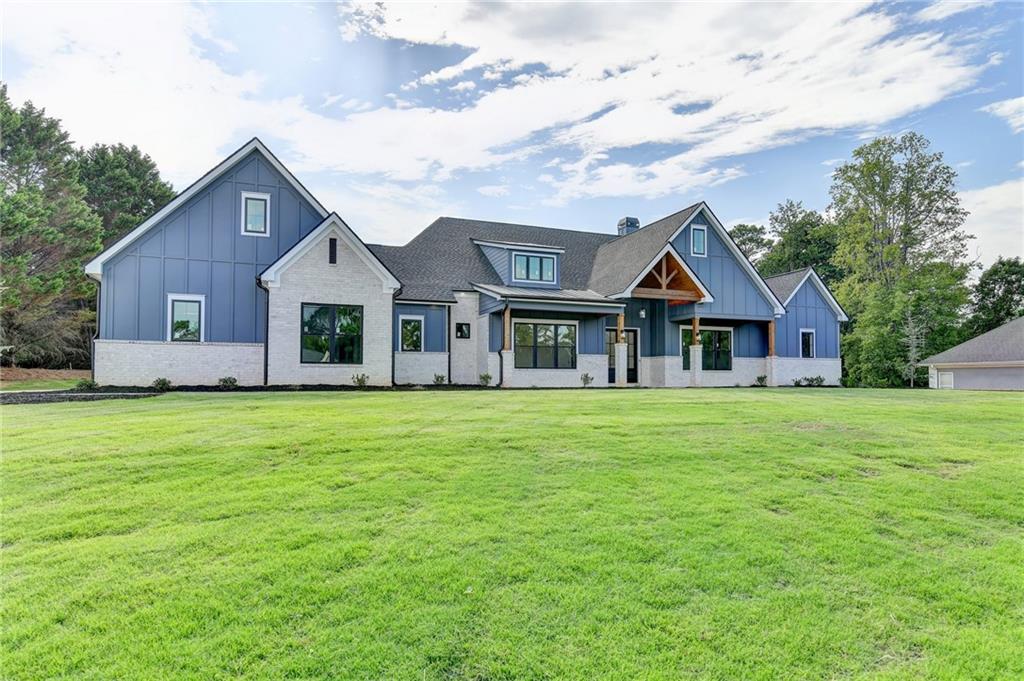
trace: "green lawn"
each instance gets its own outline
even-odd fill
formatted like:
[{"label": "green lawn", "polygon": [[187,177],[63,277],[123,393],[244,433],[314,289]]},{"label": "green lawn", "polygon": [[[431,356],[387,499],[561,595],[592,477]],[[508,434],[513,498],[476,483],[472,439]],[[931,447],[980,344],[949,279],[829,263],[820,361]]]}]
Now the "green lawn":
[{"label": "green lawn", "polygon": [[212,394],[171,394],[153,399],[3,407],[1,677],[10,679],[219,678],[720,678],[1022,678],[1024,671],[1024,395],[967,392],[723,389]]},{"label": "green lawn", "polygon": [[64,390],[74,388],[79,379],[26,379],[28,380],[8,381],[0,381],[0,391],[5,392],[11,391],[40,390]]}]

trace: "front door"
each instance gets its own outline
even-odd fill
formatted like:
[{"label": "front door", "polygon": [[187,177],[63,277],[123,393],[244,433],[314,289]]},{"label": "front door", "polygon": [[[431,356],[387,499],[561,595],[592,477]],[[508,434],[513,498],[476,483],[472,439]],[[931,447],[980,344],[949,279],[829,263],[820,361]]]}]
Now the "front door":
[{"label": "front door", "polygon": [[[634,329],[625,329],[624,334],[627,345],[627,358],[626,377],[627,383],[638,383],[638,357],[637,346],[638,332]],[[608,384],[615,384],[615,358],[616,328],[606,328],[606,351],[608,355]]]}]

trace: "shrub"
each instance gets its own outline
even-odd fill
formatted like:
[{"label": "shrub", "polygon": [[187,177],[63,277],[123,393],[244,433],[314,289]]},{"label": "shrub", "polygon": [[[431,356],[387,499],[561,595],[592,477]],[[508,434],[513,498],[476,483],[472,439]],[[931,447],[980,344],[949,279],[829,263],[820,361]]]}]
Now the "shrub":
[{"label": "shrub", "polygon": [[792,379],[792,383],[794,387],[801,387],[803,384],[803,379],[799,378]]},{"label": "shrub", "polygon": [[767,375],[758,375],[755,380],[754,387],[767,387]]},{"label": "shrub", "polygon": [[594,378],[588,373],[583,373],[580,378],[584,388],[588,387],[594,382]]},{"label": "shrub", "polygon": [[161,377],[154,380],[151,386],[155,391],[160,392],[169,392],[172,388],[172,384],[167,378]]},{"label": "shrub", "polygon": [[91,379],[87,378],[82,378],[75,384],[75,389],[81,391],[94,391],[99,388],[99,384],[95,381]]},{"label": "shrub", "polygon": [[818,375],[819,376],[807,377],[803,377],[804,384],[810,387],[821,387],[825,384],[825,380],[822,376]]},{"label": "shrub", "polygon": [[434,374],[433,383],[435,386],[439,386],[445,384],[446,379],[445,375],[441,374]]},{"label": "shrub", "polygon": [[366,386],[369,380],[369,376],[364,373],[352,375],[352,380],[355,386],[359,388],[367,387]]},{"label": "shrub", "polygon": [[486,372],[479,375],[479,382],[481,386],[486,387],[490,385],[492,378],[491,374]]},{"label": "shrub", "polygon": [[233,390],[238,387],[238,383],[236,378],[232,376],[227,376],[219,379],[218,382],[218,387],[222,390]]}]

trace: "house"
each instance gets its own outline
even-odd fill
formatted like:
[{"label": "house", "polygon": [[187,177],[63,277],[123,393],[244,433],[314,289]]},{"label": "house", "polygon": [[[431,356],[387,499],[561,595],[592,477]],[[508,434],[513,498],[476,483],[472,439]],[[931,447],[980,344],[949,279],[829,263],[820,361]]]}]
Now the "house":
[{"label": "house", "polygon": [[744,257],[706,203],[697,203],[643,227],[634,217],[619,220],[616,230],[589,232],[441,217],[403,246],[368,245],[335,213],[328,212],[258,139],[251,140],[84,268],[98,283],[98,331],[93,354],[94,380],[111,385],[147,385],[160,376],[180,385],[215,384],[220,377],[234,376],[240,384],[351,384],[355,375],[365,375],[369,385],[434,383],[475,384],[487,373],[495,384],[510,387],[547,386],[578,387],[587,373],[595,386],[748,386],[764,375],[770,385],[784,385],[799,377],[821,376],[831,385],[840,379],[839,325],[847,316],[812,268],[764,279]]},{"label": "house", "polygon": [[924,360],[920,363],[929,367],[929,387],[939,389],[990,390],[1024,390],[1024,317],[1021,317]]}]

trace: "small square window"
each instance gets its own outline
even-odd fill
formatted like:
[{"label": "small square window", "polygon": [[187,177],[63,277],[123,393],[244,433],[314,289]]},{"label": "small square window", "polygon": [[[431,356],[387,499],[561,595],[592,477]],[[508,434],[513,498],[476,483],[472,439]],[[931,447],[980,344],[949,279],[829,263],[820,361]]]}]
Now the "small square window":
[{"label": "small square window", "polygon": [[269,236],[270,228],[270,194],[250,192],[242,192],[242,213],[241,230],[242,234],[252,236]]},{"label": "small square window", "polygon": [[468,323],[456,323],[456,339],[469,339],[471,336],[471,325]]}]

